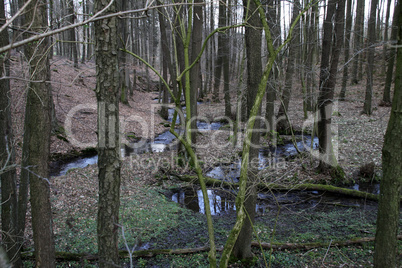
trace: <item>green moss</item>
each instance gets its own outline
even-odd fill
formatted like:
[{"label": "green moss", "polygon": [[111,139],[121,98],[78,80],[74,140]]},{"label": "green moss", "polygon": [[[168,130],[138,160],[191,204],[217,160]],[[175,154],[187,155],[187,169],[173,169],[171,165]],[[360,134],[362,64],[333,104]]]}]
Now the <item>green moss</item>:
[{"label": "green moss", "polygon": [[342,184],[346,184],[349,182],[346,177],[344,169],[339,165],[338,165],[334,167],[331,166],[329,172],[330,175],[332,179],[331,180],[333,184],[338,185]]}]

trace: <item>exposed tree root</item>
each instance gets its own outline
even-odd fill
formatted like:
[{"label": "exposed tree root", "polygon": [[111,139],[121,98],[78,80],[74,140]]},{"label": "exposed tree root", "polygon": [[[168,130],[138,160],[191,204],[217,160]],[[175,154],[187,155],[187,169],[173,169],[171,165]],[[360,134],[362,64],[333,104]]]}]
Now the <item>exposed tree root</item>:
[{"label": "exposed tree root", "polygon": [[[357,198],[360,198],[377,201],[379,200],[379,195],[369,193],[361,191],[328,185],[306,183],[302,184],[290,185],[289,186],[271,183],[259,183],[258,186],[260,189],[267,190],[273,190],[288,191],[299,190],[320,191],[334,193]],[[215,179],[208,177],[204,177],[205,181],[208,186],[217,187],[227,187],[231,188],[239,186],[237,183],[232,183]],[[198,183],[198,177],[190,175],[184,175],[172,174],[169,176],[165,176],[165,178],[169,178],[173,177],[183,181],[189,182]],[[399,200],[402,201],[402,196]]]},{"label": "exposed tree root", "polygon": [[[341,241],[322,242],[302,243],[264,243],[252,242],[252,246],[265,249],[281,250],[290,249],[290,250],[295,249],[309,250],[315,248],[339,246],[347,246],[365,243],[375,241],[375,237],[366,237],[362,238],[358,238]],[[132,255],[134,257],[151,257],[162,254],[167,255],[174,255],[206,252],[210,250],[209,246],[204,246],[204,247],[181,249],[162,249],[144,250],[134,251]],[[56,252],[56,260],[60,262],[65,261],[82,261],[86,260],[91,261],[97,261],[99,256],[85,253]],[[22,253],[22,259],[27,260],[33,260],[34,258],[33,252],[28,252],[26,253]],[[129,258],[129,253],[125,250],[119,252],[120,258]],[[402,235],[397,235],[398,240],[402,240]],[[217,248],[217,251],[222,251],[224,248]]]}]

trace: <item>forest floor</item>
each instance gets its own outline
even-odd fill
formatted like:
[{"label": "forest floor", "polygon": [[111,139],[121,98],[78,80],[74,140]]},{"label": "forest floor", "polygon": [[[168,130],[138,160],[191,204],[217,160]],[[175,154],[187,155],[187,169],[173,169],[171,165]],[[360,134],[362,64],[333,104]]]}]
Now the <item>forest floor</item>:
[{"label": "forest floor", "polygon": [[[181,189],[198,189],[196,185],[178,180],[167,175],[174,173],[183,174],[193,174],[191,169],[178,166],[175,150],[168,150],[161,153],[147,153],[122,158],[121,213],[121,224],[124,228],[126,236],[120,240],[119,247],[125,249],[124,241],[137,249],[192,248],[205,246],[208,241],[205,216],[172,201],[172,195]],[[377,75],[373,97],[373,114],[369,116],[362,114],[365,89],[365,83],[348,87],[346,102],[334,102],[333,131],[336,135],[337,159],[346,172],[346,179],[342,181],[333,181],[330,176],[316,172],[318,160],[310,154],[304,154],[284,160],[280,166],[271,166],[261,175],[265,182],[273,182],[285,185],[308,183],[336,184],[350,187],[357,183],[375,183],[381,176],[381,152],[383,140],[389,117],[390,107],[380,106],[384,76]],[[300,195],[289,191],[284,193],[261,193],[275,197],[270,202],[263,200],[264,208],[258,211],[255,226],[255,238],[263,242],[299,243],[314,242],[329,242],[375,235],[376,202],[365,200],[350,199],[334,195],[325,196],[320,192],[304,192]],[[60,125],[60,133],[52,135],[51,148],[53,159],[57,160],[75,157],[87,149],[96,146],[96,123],[95,66],[93,62],[88,62],[75,69],[71,61],[56,56],[51,62],[52,89],[57,119]],[[84,168],[71,170],[65,175],[51,178],[51,183],[55,238],[57,251],[63,251],[92,254],[96,252],[97,176],[97,165],[91,165]],[[257,259],[253,267],[320,267],[364,267],[372,265],[373,242],[352,246],[272,251],[253,248]],[[149,93],[144,70],[137,68],[137,86],[127,105],[120,105],[123,143],[133,137],[149,139],[168,130],[169,124],[158,115],[157,82],[152,82]],[[200,133],[198,142],[204,146],[198,150],[205,173],[221,163],[229,164],[238,159],[241,146],[233,147],[230,142],[230,132],[224,129]],[[17,150],[17,159],[20,159],[23,129],[25,89],[28,78],[23,64],[18,55],[13,55],[11,69],[13,96],[13,119]],[[207,267],[207,252],[201,252],[184,255],[160,255],[135,259],[135,267]],[[289,117],[295,130],[299,132],[311,128],[311,121],[303,119],[301,88],[295,85],[289,108]],[[218,246],[222,246],[235,220],[235,212],[223,211],[214,217],[215,232]],[[205,100],[197,106],[199,113],[207,120],[215,120],[224,115],[224,105]],[[59,267],[90,267],[97,262],[59,263]],[[26,249],[32,247],[32,233],[29,219],[27,226]],[[369,178],[362,178],[360,168],[368,163],[369,168]],[[234,194],[229,189],[219,189],[224,192],[221,196]],[[262,144],[270,145],[271,141],[265,137],[261,137]],[[231,267],[242,267],[238,262]],[[286,136],[282,139],[287,142],[290,137]],[[234,199],[228,197],[229,203]]]}]

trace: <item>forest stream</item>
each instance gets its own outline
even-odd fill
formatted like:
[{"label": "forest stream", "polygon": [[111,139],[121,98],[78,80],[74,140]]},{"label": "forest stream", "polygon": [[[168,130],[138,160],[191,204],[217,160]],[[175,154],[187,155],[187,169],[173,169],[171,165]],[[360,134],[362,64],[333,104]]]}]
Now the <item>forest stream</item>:
[{"label": "forest stream", "polygon": [[[268,210],[281,206],[292,210],[305,209],[313,209],[319,206],[324,207],[328,204],[337,204],[343,206],[360,207],[368,204],[364,200],[344,197],[340,198],[336,194],[323,193],[316,191],[294,191],[280,192],[258,193],[256,209],[256,214],[263,214]],[[159,153],[173,148],[177,142],[175,136],[167,130],[150,141],[133,142],[128,145],[122,143],[121,150],[122,157],[127,157],[134,154],[151,153]],[[205,214],[204,203],[201,190],[196,188],[178,188],[164,193],[168,199],[180,204],[185,207],[200,213]],[[221,215],[235,212],[235,198],[236,194],[234,190],[225,189],[208,189],[208,194],[210,202],[210,207],[212,215]],[[259,170],[267,168],[273,163],[279,159],[290,159],[299,153],[291,140],[275,147],[265,147],[259,150]],[[232,163],[226,163],[220,164],[210,169],[206,174],[206,176],[216,179],[237,183],[240,176],[240,158]],[[65,175],[70,169],[83,168],[89,165],[97,164],[98,155],[89,155],[91,156],[80,157],[62,162],[52,162],[51,176],[58,176]],[[296,145],[299,151],[302,152],[312,148],[314,150],[318,148],[318,137],[313,138],[313,143],[311,146],[311,137],[303,135],[295,135]],[[375,194],[379,194],[379,184],[355,184],[351,188],[364,191]],[[208,123],[198,121],[197,124],[199,131],[218,130],[223,126],[223,123],[217,122]],[[174,109],[169,109],[169,117],[168,121],[172,121]]]}]

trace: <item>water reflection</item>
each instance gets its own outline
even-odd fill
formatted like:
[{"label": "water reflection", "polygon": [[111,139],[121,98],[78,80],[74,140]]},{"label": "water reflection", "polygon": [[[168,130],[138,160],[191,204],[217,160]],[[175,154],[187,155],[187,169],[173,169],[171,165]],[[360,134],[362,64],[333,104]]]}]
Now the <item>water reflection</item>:
[{"label": "water reflection", "polygon": [[[205,214],[205,206],[202,190],[185,189],[179,191],[172,194],[171,200],[177,203],[181,204],[190,209],[196,212],[200,213]],[[231,211],[235,211],[235,205],[234,198],[232,198],[230,194],[217,190],[207,190],[209,201],[209,207],[211,211],[211,215],[220,215],[227,212]]]}]

